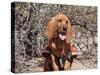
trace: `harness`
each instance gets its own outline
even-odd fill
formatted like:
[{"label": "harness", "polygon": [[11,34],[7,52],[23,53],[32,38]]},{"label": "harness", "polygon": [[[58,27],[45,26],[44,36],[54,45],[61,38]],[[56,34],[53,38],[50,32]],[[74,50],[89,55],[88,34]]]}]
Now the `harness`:
[{"label": "harness", "polygon": [[53,54],[53,55],[56,59],[55,58],[55,63],[58,64],[59,70],[64,70],[64,65],[66,60],[67,60],[71,63],[72,63],[72,59],[70,49],[69,48],[67,49],[66,50],[64,55],[60,56],[55,55],[53,52],[51,47],[53,46],[48,45],[50,46],[46,49],[48,50],[50,55]]}]

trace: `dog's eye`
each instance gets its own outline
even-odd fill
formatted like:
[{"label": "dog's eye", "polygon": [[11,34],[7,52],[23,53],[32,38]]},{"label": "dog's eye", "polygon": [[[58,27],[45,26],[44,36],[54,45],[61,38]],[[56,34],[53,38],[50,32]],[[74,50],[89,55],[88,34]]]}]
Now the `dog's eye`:
[{"label": "dog's eye", "polygon": [[65,22],[68,23],[68,21]]},{"label": "dog's eye", "polygon": [[63,20],[60,19],[57,21],[61,22]]}]

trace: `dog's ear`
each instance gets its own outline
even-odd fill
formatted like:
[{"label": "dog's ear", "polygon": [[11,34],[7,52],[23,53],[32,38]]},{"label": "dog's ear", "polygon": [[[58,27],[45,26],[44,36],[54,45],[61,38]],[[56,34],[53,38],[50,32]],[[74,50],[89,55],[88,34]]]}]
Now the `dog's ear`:
[{"label": "dog's ear", "polygon": [[49,42],[54,36],[54,34],[56,30],[57,24],[57,23],[54,17],[53,16],[49,22],[48,22],[46,35]]},{"label": "dog's ear", "polygon": [[66,38],[66,42],[69,43],[70,43],[71,40],[73,36],[73,32],[71,24],[69,20],[68,21],[67,29]]}]

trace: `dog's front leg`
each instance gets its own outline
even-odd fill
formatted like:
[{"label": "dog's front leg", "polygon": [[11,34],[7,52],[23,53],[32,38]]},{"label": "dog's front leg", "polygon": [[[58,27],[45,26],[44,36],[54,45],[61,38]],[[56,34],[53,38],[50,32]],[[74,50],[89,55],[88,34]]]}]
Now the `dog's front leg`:
[{"label": "dog's front leg", "polygon": [[54,71],[58,71],[59,69],[56,63],[55,62],[55,58],[51,53],[52,62],[52,66]]},{"label": "dog's front leg", "polygon": [[64,70],[68,70],[72,67],[70,67],[71,63],[67,60],[65,61]]}]

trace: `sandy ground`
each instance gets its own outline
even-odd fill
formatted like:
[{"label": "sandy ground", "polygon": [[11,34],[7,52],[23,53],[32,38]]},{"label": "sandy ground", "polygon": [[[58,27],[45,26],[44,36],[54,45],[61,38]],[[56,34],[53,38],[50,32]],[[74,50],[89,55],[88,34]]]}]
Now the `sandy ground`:
[{"label": "sandy ground", "polygon": [[[74,60],[72,65],[71,70],[82,70],[91,69],[81,63],[80,61],[76,60]],[[43,71],[43,67],[39,67],[35,66],[30,68],[32,68],[32,71],[36,72],[41,71]],[[34,63],[35,62],[36,63],[40,62],[39,61],[41,62],[41,59],[36,59],[38,60],[32,60],[29,62]],[[32,64],[34,65],[36,64]],[[38,62],[37,62],[37,61],[38,61]]]},{"label": "sandy ground", "polygon": [[[24,61],[24,65],[28,65],[27,66],[23,68],[16,71],[17,73],[22,72],[20,73],[28,72],[26,73],[35,72],[43,72],[43,60],[45,59],[41,58],[34,58],[30,60],[26,62],[25,63]],[[92,61],[88,59],[89,60],[85,59],[81,59],[81,61],[78,59],[74,59],[70,70],[82,70],[95,69],[97,68],[97,64]],[[19,65],[20,68],[23,64],[21,65]],[[22,63],[21,61],[20,63]]]},{"label": "sandy ground", "polygon": [[75,60],[74,61],[71,68],[73,70],[78,70],[85,69],[89,69],[89,68],[85,66],[81,63],[79,62],[81,61]]}]

